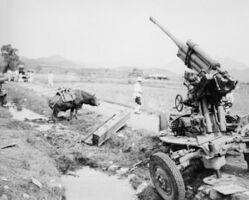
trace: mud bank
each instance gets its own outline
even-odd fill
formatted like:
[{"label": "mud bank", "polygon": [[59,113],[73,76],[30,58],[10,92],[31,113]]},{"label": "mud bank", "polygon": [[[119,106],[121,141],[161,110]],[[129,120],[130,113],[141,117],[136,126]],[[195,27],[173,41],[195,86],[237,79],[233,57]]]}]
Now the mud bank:
[{"label": "mud bank", "polygon": [[8,148],[0,149],[0,198],[3,199],[14,199],[12,200],[29,199],[35,200],[44,199],[55,199],[61,200],[64,196],[64,190],[60,180],[60,173],[56,167],[54,160],[50,156],[52,150],[48,144],[40,137],[40,133],[27,123],[15,120],[11,118],[11,114],[5,109],[1,108],[0,113],[9,113],[3,117],[0,118],[0,128],[1,132],[0,137],[0,146],[3,147],[10,144],[12,145]]}]

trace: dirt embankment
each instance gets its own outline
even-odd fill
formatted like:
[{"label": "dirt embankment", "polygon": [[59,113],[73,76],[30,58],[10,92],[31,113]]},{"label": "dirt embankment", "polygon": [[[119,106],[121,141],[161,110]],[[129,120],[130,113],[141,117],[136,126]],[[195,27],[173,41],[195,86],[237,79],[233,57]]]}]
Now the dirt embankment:
[{"label": "dirt embankment", "polygon": [[0,137],[0,146],[3,147],[6,145],[12,144],[15,146],[8,148],[0,149],[0,199],[31,199],[35,200],[44,199],[62,199],[64,195],[64,190],[59,179],[60,173],[56,167],[55,162],[50,155],[52,154],[53,148],[42,138],[40,133],[32,128],[29,124],[11,119],[11,115],[6,109],[0,108],[0,128],[1,132]]},{"label": "dirt embankment", "polygon": [[[142,163],[139,168],[129,171],[136,163],[148,159],[152,153],[160,148],[158,139],[151,134],[143,130],[135,130],[129,127],[125,127],[112,137],[101,147],[90,146],[83,143],[82,139],[105,119],[102,116],[90,111],[83,109],[79,114],[78,120],[68,121],[62,121],[53,125],[49,128],[45,130],[36,130],[36,125],[41,125],[46,122],[41,121],[33,123],[16,121],[11,119],[10,116],[6,119],[0,118],[1,126],[1,144],[5,144],[11,142],[16,142],[17,146],[2,151],[3,157],[3,161],[1,165],[1,177],[8,179],[1,184],[0,196],[4,194],[10,199],[20,199],[20,196],[27,198],[26,194],[34,199],[60,199],[63,195],[63,188],[59,182],[60,175],[79,168],[86,165],[106,172],[110,174],[118,174],[129,178],[134,189],[140,191],[151,182],[146,162]],[[8,85],[9,100],[17,104],[22,104],[23,106],[43,115],[50,116],[50,111],[47,106],[47,102],[46,98],[30,90],[24,89],[15,85]],[[4,189],[5,182],[10,189],[9,191]],[[153,189],[148,192],[153,192],[153,200],[155,197]],[[38,186],[34,183],[34,179],[38,181]],[[42,187],[38,187],[41,182]],[[146,199],[142,195],[141,199]]]}]

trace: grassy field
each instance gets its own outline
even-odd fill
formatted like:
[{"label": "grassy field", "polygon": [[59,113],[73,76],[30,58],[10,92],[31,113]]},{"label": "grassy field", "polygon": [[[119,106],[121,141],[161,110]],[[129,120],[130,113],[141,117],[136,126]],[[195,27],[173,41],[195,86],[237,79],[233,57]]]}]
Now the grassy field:
[{"label": "grassy field", "polygon": [[[13,120],[10,113],[6,109],[0,108],[0,128],[1,132],[0,139],[0,146],[2,147],[11,144],[17,144],[12,147],[0,150],[0,156],[1,160],[0,169],[0,199],[11,199],[15,200],[22,199],[61,199],[64,194],[64,190],[60,181],[60,173],[56,168],[54,160],[50,156],[54,150],[52,146],[48,145],[42,138],[42,135],[28,124],[24,122]],[[34,184],[38,182],[38,185]]]},{"label": "grassy field", "polygon": [[[110,101],[119,103],[133,107],[134,106],[133,91],[133,85],[129,84],[97,83],[89,83],[85,82],[81,83],[79,82],[77,83],[57,83],[56,86],[62,86],[60,85],[68,86],[73,88],[76,87],[96,94],[99,98]],[[142,108],[148,112],[158,112],[163,111],[176,112],[174,108],[173,110],[175,97],[178,94],[184,95],[182,96],[185,97],[187,90],[183,87],[166,86],[164,87],[153,87],[143,86],[143,106]],[[233,114],[244,115],[249,113],[249,85],[241,84],[234,93],[235,100],[231,111]]]},{"label": "grassy field", "polygon": [[[68,87],[75,88],[79,88],[83,90],[87,91],[91,93],[95,93],[101,99],[122,104],[126,105],[130,107],[134,107],[133,89],[133,85],[135,81],[135,78],[119,78],[121,79],[113,78],[99,78],[85,77],[83,78],[76,75],[67,75],[59,74],[55,76],[55,88],[63,86]],[[175,112],[174,108],[173,110],[175,96],[178,94],[185,96],[187,92],[181,81],[165,81],[147,80],[143,80],[143,105],[142,109],[148,112],[157,112],[164,111]],[[242,115],[249,113],[249,85],[240,83],[238,88],[234,92],[235,101],[232,109],[232,113]],[[36,82],[39,84],[46,84],[47,80],[46,74],[36,74]]]}]

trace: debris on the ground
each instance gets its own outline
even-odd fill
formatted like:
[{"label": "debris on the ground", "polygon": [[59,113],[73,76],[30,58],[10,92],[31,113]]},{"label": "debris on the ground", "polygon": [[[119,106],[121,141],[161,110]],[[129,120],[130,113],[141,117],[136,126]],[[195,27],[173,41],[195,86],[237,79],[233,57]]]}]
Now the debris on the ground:
[{"label": "debris on the ground", "polygon": [[84,142],[88,144],[92,144],[95,145],[100,146],[107,140],[111,137],[111,135],[119,130],[126,124],[130,117],[130,111],[124,111],[117,114],[116,114],[111,117],[99,126],[98,126],[96,130],[83,139]]},{"label": "debris on the ground", "polygon": [[148,183],[146,182],[141,183],[137,188],[136,191],[137,194],[141,193],[144,189],[148,187]]},{"label": "debris on the ground", "polygon": [[5,145],[1,147],[0,148],[0,149],[4,149],[14,147],[18,144],[16,143],[10,143],[12,144]]},{"label": "debris on the ground", "polygon": [[80,176],[72,172],[67,172],[66,175],[75,177],[79,177]]},{"label": "debris on the ground", "polygon": [[132,168],[130,168],[129,172],[132,172],[133,171],[140,166],[145,164],[148,163],[149,159],[148,157],[147,159],[145,159],[134,164],[133,164]]},{"label": "debris on the ground", "polygon": [[24,200],[26,200],[30,199],[30,197],[27,193],[23,193],[23,195],[22,195]]},{"label": "debris on the ground", "polygon": [[123,175],[128,173],[129,172],[129,168],[125,167],[121,167],[117,172],[118,175]]},{"label": "debris on the ground", "polygon": [[3,177],[0,177],[1,180],[4,181],[8,181],[8,179],[7,178],[2,176]]},{"label": "debris on the ground", "polygon": [[32,183],[36,185],[37,187],[41,189],[42,188],[42,184],[36,179],[32,177],[31,179]]},{"label": "debris on the ground", "polygon": [[3,194],[0,198],[0,200],[8,200],[8,199],[7,195]]},{"label": "debris on the ground", "polygon": [[209,196],[211,200],[215,200],[221,198],[221,195],[216,191],[212,189],[211,188],[209,195]]},{"label": "debris on the ground", "polygon": [[50,180],[49,184],[48,184],[51,189],[52,187],[52,191],[56,194],[62,193],[61,192],[63,189],[63,187],[61,183],[53,179],[51,180]]},{"label": "debris on the ground", "polygon": [[7,186],[6,184],[4,187],[5,190],[8,190],[9,188],[8,184]]},{"label": "debris on the ground", "polygon": [[108,171],[115,172],[121,167],[115,164],[114,164],[112,165],[108,168]]}]

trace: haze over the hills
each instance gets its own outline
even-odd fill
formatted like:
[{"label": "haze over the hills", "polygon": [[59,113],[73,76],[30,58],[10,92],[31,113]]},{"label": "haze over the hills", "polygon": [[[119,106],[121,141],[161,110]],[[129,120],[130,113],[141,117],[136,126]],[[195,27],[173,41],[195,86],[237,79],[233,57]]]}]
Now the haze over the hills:
[{"label": "haze over the hills", "polygon": [[[35,59],[31,59],[26,57],[21,57],[21,60],[29,66],[48,66],[52,68],[55,67],[80,69],[96,67],[94,68],[110,68],[105,65],[90,65],[73,61],[65,58],[61,56],[50,56],[48,57],[44,57]],[[130,72],[134,68],[138,68],[143,69],[147,73],[151,73],[151,74],[155,73],[166,75],[173,77],[182,76],[186,67],[181,60],[176,59],[163,66],[150,66],[145,68],[140,66],[117,66],[117,70],[120,70],[120,72],[129,70]],[[245,82],[249,82],[249,67],[243,63],[237,61],[230,58],[216,58],[221,64],[222,69],[227,70],[232,76],[240,81]],[[110,67],[114,69],[116,67]]]}]

